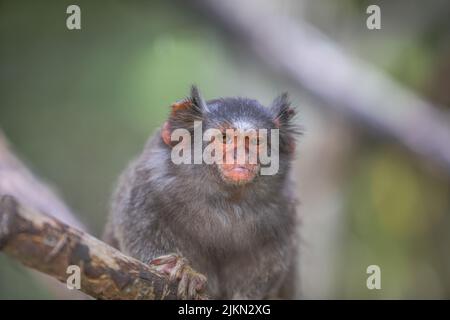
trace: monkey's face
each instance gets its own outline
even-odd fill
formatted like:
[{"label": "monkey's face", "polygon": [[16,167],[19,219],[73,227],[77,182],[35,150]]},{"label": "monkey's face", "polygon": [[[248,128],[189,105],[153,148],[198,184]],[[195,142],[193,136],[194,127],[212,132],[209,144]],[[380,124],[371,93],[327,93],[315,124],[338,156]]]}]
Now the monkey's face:
[{"label": "monkey's face", "polygon": [[[261,159],[267,158],[270,153],[272,140],[276,138],[272,134],[272,130],[278,130],[274,118],[269,109],[262,106],[255,100],[236,98],[226,98],[222,99],[214,100],[208,102],[208,112],[203,119],[205,130],[216,130],[212,140],[215,145],[215,150],[219,150],[220,154],[215,158],[221,160],[215,163],[215,168],[218,172],[220,177],[226,184],[237,185],[243,185],[251,183],[255,181],[259,175],[264,174],[264,170],[261,170],[267,163],[262,162]],[[277,154],[278,150],[271,155],[271,160],[278,161]]]},{"label": "monkey's face", "polygon": [[[218,177],[225,183],[231,185],[244,185],[252,183],[261,175],[276,175],[279,168],[286,168],[289,161],[289,155],[293,154],[295,129],[290,120],[294,114],[285,94],[278,97],[269,108],[262,106],[258,101],[245,98],[224,98],[211,100],[206,103],[200,95],[197,88],[193,87],[190,97],[172,105],[171,115],[161,130],[162,141],[171,149],[172,160],[176,165],[192,163],[208,168],[207,173],[213,171],[214,178]],[[183,133],[181,143],[179,139],[180,129]],[[177,161],[173,161],[175,154]]]},{"label": "monkey's face", "polygon": [[222,161],[217,164],[217,168],[223,181],[229,184],[242,185],[253,181],[260,171],[260,167],[258,153],[264,148],[263,141],[264,139],[260,139],[256,130],[241,130],[233,128],[233,129],[222,130],[220,136],[215,139],[222,151]]}]

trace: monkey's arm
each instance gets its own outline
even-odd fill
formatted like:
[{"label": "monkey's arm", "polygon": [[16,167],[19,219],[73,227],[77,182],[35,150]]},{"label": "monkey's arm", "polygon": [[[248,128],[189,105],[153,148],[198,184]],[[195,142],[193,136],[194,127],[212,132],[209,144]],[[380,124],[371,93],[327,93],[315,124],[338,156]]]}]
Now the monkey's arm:
[{"label": "monkey's arm", "polygon": [[178,281],[178,297],[182,299],[197,299],[204,290],[206,285],[206,277],[192,270],[188,265],[188,261],[178,251],[174,240],[169,231],[158,217],[157,206],[155,199],[155,195],[151,193],[151,186],[142,182],[147,179],[141,173],[135,172],[139,163],[135,162],[130,167],[122,176],[112,205],[112,211],[103,236],[105,241],[125,253],[153,266],[162,273],[169,275],[171,281]]}]

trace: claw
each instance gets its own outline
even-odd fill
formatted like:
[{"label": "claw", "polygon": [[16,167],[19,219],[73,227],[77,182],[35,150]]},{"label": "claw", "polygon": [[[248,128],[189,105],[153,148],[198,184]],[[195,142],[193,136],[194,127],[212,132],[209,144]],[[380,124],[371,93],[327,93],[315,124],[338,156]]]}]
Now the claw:
[{"label": "claw", "polygon": [[[187,295],[189,288],[189,278],[187,274],[188,273],[184,273],[179,283],[178,288],[177,294],[179,298],[184,299],[188,299],[188,295]],[[190,296],[190,297],[194,298],[196,293],[195,291],[194,294]]]},{"label": "claw", "polygon": [[182,276],[183,270],[188,264],[188,260],[182,257],[179,257],[171,271],[169,276],[171,281],[177,280],[181,280]]},{"label": "claw", "polygon": [[150,263],[156,270],[169,276],[169,281],[179,281],[178,285],[177,294],[178,298],[183,299],[202,299],[207,297],[202,294],[205,288],[207,279],[204,275],[196,272],[190,267],[187,259],[177,254],[168,254],[152,260]]},{"label": "claw", "polygon": [[170,274],[171,271],[176,264],[177,262],[177,256],[173,255],[164,255],[166,256],[161,256],[157,258],[152,260],[149,264],[155,267],[158,272],[165,274]]}]

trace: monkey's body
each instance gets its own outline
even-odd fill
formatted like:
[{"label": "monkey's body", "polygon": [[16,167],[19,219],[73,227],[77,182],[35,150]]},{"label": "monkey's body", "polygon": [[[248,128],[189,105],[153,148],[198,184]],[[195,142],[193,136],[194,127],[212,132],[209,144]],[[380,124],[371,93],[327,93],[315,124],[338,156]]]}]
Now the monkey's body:
[{"label": "monkey's body", "polygon": [[227,299],[237,298],[256,299],[275,297],[293,298],[292,285],[296,282],[294,277],[296,253],[295,233],[296,225],[295,200],[293,194],[294,187],[290,180],[290,166],[286,163],[275,176],[258,176],[250,183],[239,185],[225,184],[202,165],[191,164],[175,165],[171,160],[171,150],[157,132],[149,141],[140,157],[132,163],[122,176],[113,202],[111,215],[106,232],[106,239],[125,253],[148,263],[160,256],[176,253],[188,259],[193,268],[207,277],[207,292],[212,298]]}]

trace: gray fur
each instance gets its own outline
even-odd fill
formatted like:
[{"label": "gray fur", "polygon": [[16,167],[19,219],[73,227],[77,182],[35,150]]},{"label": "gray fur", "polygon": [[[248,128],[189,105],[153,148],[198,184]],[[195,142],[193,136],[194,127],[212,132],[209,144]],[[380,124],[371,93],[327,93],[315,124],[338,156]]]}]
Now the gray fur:
[{"label": "gray fur", "polygon": [[[291,155],[280,153],[280,172],[274,176],[259,176],[252,182],[243,186],[230,186],[223,183],[213,165],[174,165],[170,158],[170,147],[163,142],[158,131],[152,136],[139,157],[131,163],[120,179],[113,200],[111,214],[104,238],[127,254],[147,263],[156,257],[171,253],[178,253],[187,258],[194,269],[208,277],[208,293],[214,298],[230,299],[234,298],[257,299],[276,297],[283,291],[286,298],[292,297],[292,289],[287,294],[285,289],[295,282],[292,273],[296,256],[295,232],[296,228],[295,199],[293,195],[294,187],[290,178],[290,167]],[[236,97],[211,101],[204,117],[216,123],[221,121],[221,115],[214,114],[214,106],[232,119],[243,113],[231,105],[240,102]],[[260,111],[265,114],[258,120],[258,110],[263,107],[258,104],[244,114],[267,128],[267,116],[271,111]],[[243,99],[253,105],[258,102]]]}]

